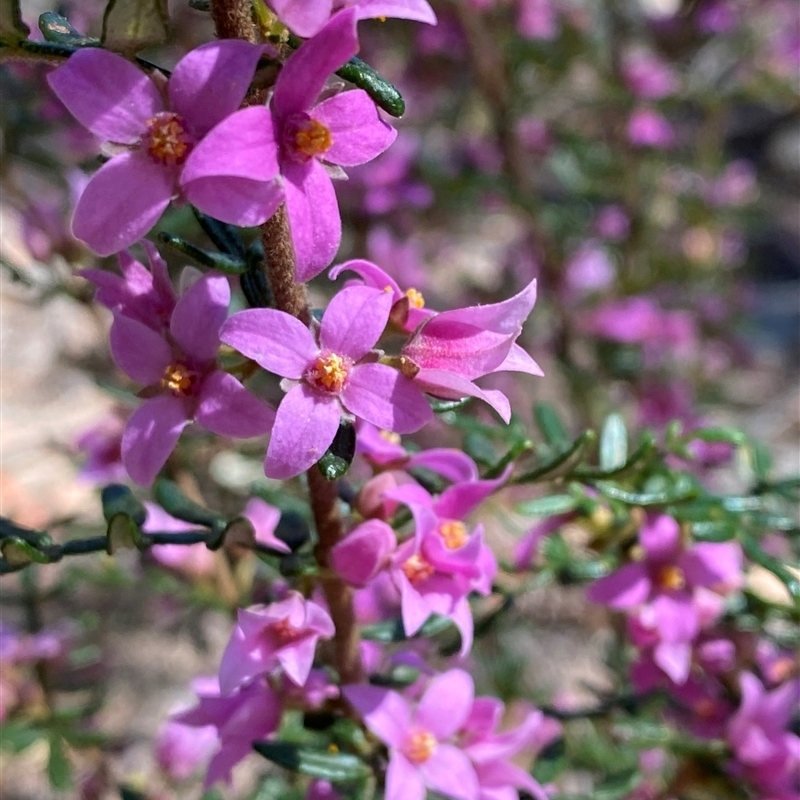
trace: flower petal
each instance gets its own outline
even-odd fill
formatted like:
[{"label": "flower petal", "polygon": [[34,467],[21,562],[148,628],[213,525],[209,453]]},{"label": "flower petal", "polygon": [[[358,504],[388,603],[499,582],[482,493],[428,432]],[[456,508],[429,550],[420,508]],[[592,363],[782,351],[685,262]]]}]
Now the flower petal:
[{"label": "flower petal", "polygon": [[311,361],[318,355],[319,349],[309,329],[297,319],[289,314],[273,309],[250,309],[233,314],[221,328],[219,335],[220,340],[256,362],[265,369],[283,377],[294,379],[301,379]]},{"label": "flower petal", "polygon": [[358,19],[375,18],[393,18],[413,20],[433,25],[437,24],[437,18],[432,8],[426,0],[361,0],[355,7]]},{"label": "flower petal", "polygon": [[203,178],[243,178],[255,181],[270,181],[279,175],[278,148],[275,139],[272,116],[265,106],[252,106],[231,114],[209,131],[191,152],[184,166],[181,176],[181,183],[185,186],[193,181]]},{"label": "flower petal", "polygon": [[385,800],[424,800],[426,795],[424,781],[418,770],[399,752],[392,752],[386,776],[386,785]]},{"label": "flower petal", "polygon": [[510,404],[507,397],[498,390],[482,389],[473,382],[453,372],[435,369],[421,369],[414,379],[414,383],[423,391],[436,397],[448,399],[457,399],[467,396],[479,398],[492,407],[506,424],[510,422],[511,415]]},{"label": "flower petal", "polygon": [[459,669],[453,669],[439,675],[429,683],[417,707],[415,721],[420,727],[434,734],[438,741],[442,741],[453,735],[462,727],[470,713],[474,696],[474,681],[468,673]]},{"label": "flower petal", "polygon": [[174,193],[174,177],[172,171],[154,162],[140,151],[132,151],[116,156],[106,163],[92,176],[76,206],[72,223],[73,235],[85,242],[97,255],[106,256],[121,251],[143,237],[155,224],[168,205]]},{"label": "flower petal", "polygon": [[342,403],[350,411],[357,416],[383,429],[402,434],[415,432],[433,419],[433,413],[423,395],[413,383],[391,367],[376,363],[358,364],[351,370],[348,382],[341,394]]},{"label": "flower petal", "polygon": [[192,50],[177,63],[168,82],[168,94],[172,108],[188,122],[193,134],[199,137],[206,133],[215,125],[238,110],[248,90],[263,48],[240,40],[223,40],[208,43]]},{"label": "flower petal", "polygon": [[219,336],[220,329],[226,320],[230,301],[230,288],[227,278],[221,275],[206,274],[194,283],[179,299],[171,317],[170,332],[185,354],[194,361],[203,363],[215,360],[220,341]]},{"label": "flower petal", "polygon": [[333,0],[316,0],[316,2],[308,2],[308,0],[271,0],[270,5],[283,23],[299,36],[305,38],[312,37],[320,31],[331,16],[333,5]]},{"label": "flower petal", "polygon": [[105,141],[132,145],[137,143],[146,129],[146,121],[165,108],[160,93],[147,75],[125,58],[100,48],[83,48],[72,54],[66,62],[47,76],[50,87],[74,117],[94,134]]},{"label": "flower petal", "polygon": [[349,685],[343,687],[342,691],[349,704],[360,714],[369,730],[390,747],[399,748],[403,746],[412,728],[410,708],[406,700],[397,692],[376,686],[360,685]]},{"label": "flower petal", "polygon": [[175,446],[183,429],[188,422],[185,406],[182,400],[170,394],[162,394],[148,400],[134,412],[128,421],[123,435],[121,449],[123,462],[131,478],[140,485],[149,486],[164,465]]},{"label": "flower petal", "polygon": [[333,440],[338,429],[340,417],[340,406],[334,397],[324,397],[303,383],[294,387],[283,399],[278,409],[265,462],[265,473],[269,478],[284,479],[294,477],[312,466],[322,457]]},{"label": "flower petal", "polygon": [[651,584],[646,572],[640,564],[627,564],[609,575],[599,579],[587,588],[587,597],[591,602],[619,609],[629,608],[638,605],[646,600],[650,592]]},{"label": "flower petal", "polygon": [[279,75],[271,102],[272,107],[278,118],[283,119],[290,114],[307,111],[318,97],[329,77],[359,51],[356,29],[356,15],[354,9],[347,9],[335,15],[317,35],[307,41],[286,61]]},{"label": "flower petal", "polygon": [[150,386],[158,383],[172,360],[172,352],[168,343],[157,333],[139,321],[116,313],[110,332],[110,349],[115,363],[130,377],[144,386]]},{"label": "flower petal", "polygon": [[248,519],[253,527],[257,542],[278,551],[287,553],[291,551],[290,547],[284,542],[275,536],[274,532],[280,520],[281,514],[280,510],[257,497],[253,497],[248,502],[241,515]]},{"label": "flower petal", "polygon": [[476,772],[467,755],[457,747],[447,744],[439,744],[430,758],[418,767],[427,786],[436,791],[458,800],[478,800],[480,793],[480,789]]},{"label": "flower petal", "polygon": [[233,376],[217,369],[205,379],[200,393],[198,406],[195,412],[195,420],[206,429],[218,435],[236,438],[247,438],[266,434],[272,427],[275,417],[275,411],[257,398]]},{"label": "flower petal", "polygon": [[381,119],[374,102],[364,91],[359,89],[340,93],[324,101],[312,109],[311,116],[330,130],[332,143],[322,156],[325,161],[342,166],[353,166],[363,164],[372,160],[386,150],[396,138],[398,131]]},{"label": "flower petal", "polygon": [[354,361],[358,361],[374,347],[384,330],[388,321],[392,305],[392,297],[389,293],[363,286],[350,286],[343,289],[332,298],[323,315],[320,332],[320,344],[322,348],[350,357]]},{"label": "flower petal", "polygon": [[330,264],[338,250],[341,239],[341,220],[335,191],[331,180],[322,164],[313,159],[305,165],[284,165],[284,189],[286,205],[296,257],[296,278],[298,282],[307,282]]},{"label": "flower petal", "polygon": [[277,180],[268,182],[223,176],[197,179],[183,187],[184,197],[194,206],[203,213],[223,222],[241,227],[253,227],[262,224],[273,215],[283,201],[283,189]]}]

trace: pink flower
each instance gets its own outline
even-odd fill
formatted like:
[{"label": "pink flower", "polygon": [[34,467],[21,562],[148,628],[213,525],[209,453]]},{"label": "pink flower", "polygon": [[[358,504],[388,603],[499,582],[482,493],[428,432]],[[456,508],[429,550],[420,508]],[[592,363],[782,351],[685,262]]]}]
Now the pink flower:
[{"label": "pink flower", "polygon": [[[316,103],[328,77],[357,53],[356,12],[352,9],[336,14],[318,34],[304,43],[285,63],[276,82],[269,109],[254,107],[242,110],[218,125],[190,155],[183,173],[189,200],[216,218],[230,222],[230,206],[251,209],[255,215],[248,225],[263,223],[285,200],[297,262],[297,279],[303,283],[316,275],[333,260],[341,240],[341,223],[336,196],[328,169],[322,161],[341,168],[365,163],[386,150],[396,137],[396,131],[379,118],[375,105],[363,89],[343,92]],[[260,161],[269,177],[282,176],[283,196],[278,193],[257,209],[251,204],[245,185],[235,192],[228,179],[245,180],[252,161]]]},{"label": "pink flower", "polygon": [[537,363],[515,342],[536,301],[536,280],[507,301],[442,312],[430,317],[422,323],[402,350],[406,370],[421,390],[438,397],[457,399],[464,396],[478,397],[492,406],[507,424],[510,419],[510,406],[507,398],[501,391],[480,389],[473,380],[491,373],[503,371],[517,371],[539,376],[544,375]]},{"label": "pink flower", "polygon": [[629,89],[638,97],[644,99],[661,99],[675,93],[678,88],[678,78],[673,69],[667,64],[654,54],[643,49],[635,49],[625,55],[622,61],[622,76]]},{"label": "pink flower", "polygon": [[[216,555],[202,543],[190,545],[155,545],[148,549],[149,555],[163,567],[196,577],[207,577],[215,572]],[[159,532],[183,532],[191,530],[197,530],[197,526],[185,521],[174,518],[156,504],[144,503],[148,513],[142,530],[148,533]]]},{"label": "pink flower", "polygon": [[390,367],[379,363],[372,349],[385,329],[392,303],[391,294],[366,287],[352,286],[342,290],[330,301],[319,327],[319,344],[309,328],[293,317],[275,309],[251,309],[233,315],[222,328],[221,339],[270,371],[296,382],[279,405],[265,462],[265,473],[271,478],[290,478],[309,468],[323,456],[336,434],[343,409],[381,428],[401,433],[415,432],[432,418],[432,412],[420,391],[405,377]]},{"label": "pink flower", "polygon": [[451,742],[466,720],[472,707],[474,688],[472,678],[463,670],[453,669],[433,679],[415,707],[396,692],[372,686],[350,685],[343,688],[346,699],[362,716],[367,727],[389,747],[390,760],[386,776],[386,800],[424,800],[426,787],[458,800],[479,800],[480,792],[476,771],[464,751]]},{"label": "pink flower", "polygon": [[[100,255],[112,255],[140,239],[152,228],[173,197],[181,196],[184,182],[182,169],[191,152],[215,125],[238,109],[248,89],[262,48],[235,39],[208,43],[190,52],[177,64],[166,86],[166,103],[158,87],[145,73],[121,56],[99,48],[83,48],[72,55],[66,63],[47,76],[51,88],[78,121],[110,146],[113,157],[92,177],[81,196],[74,213],[73,233]],[[256,198],[274,191],[257,162],[249,162],[249,193]],[[227,214],[224,221],[241,225],[252,224],[246,214]],[[207,209],[196,198],[191,201],[211,215],[215,209]],[[239,138],[229,144],[238,152]]]},{"label": "pink flower", "polygon": [[518,7],[517,18],[517,28],[521,36],[529,39],[542,40],[553,40],[558,34],[558,14],[553,0],[517,0]]},{"label": "pink flower", "polygon": [[129,418],[122,441],[122,459],[131,478],[142,485],[150,485],[174,448],[183,429],[192,419],[215,434],[240,438],[261,435],[269,431],[275,412],[251,394],[236,378],[217,368],[218,333],[226,317],[231,290],[226,278],[208,274],[199,279],[178,301],[171,315],[168,332],[158,333],[135,319],[116,313],[110,334],[111,352],[118,366],[132,378],[147,387],[150,397]]},{"label": "pink flower", "polygon": [[177,723],[194,727],[215,726],[219,747],[210,763],[204,783],[205,788],[220,780],[229,781],[233,767],[252,752],[253,742],[263,739],[276,731],[280,723],[282,708],[280,697],[263,681],[257,680],[226,696],[220,695],[218,686],[207,685],[208,681],[196,686],[199,703],[195,708],[177,715],[172,719]]},{"label": "pink flower", "polygon": [[355,528],[345,537],[335,545],[331,553],[331,566],[351,586],[361,588],[367,585],[377,573],[386,567],[396,547],[396,539],[393,529],[382,520],[368,520]]},{"label": "pink flower", "polygon": [[75,443],[75,448],[87,458],[80,471],[80,476],[87,481],[98,484],[117,482],[125,480],[127,473],[121,459],[121,443],[127,417],[121,410],[116,410],[104,417],[95,425],[82,433]]},{"label": "pink flower", "polygon": [[163,723],[158,732],[156,740],[155,754],[158,765],[173,781],[183,781],[191,777],[200,767],[206,763],[218,746],[217,730],[214,725],[198,726],[189,726],[171,719]]},{"label": "pink flower", "polygon": [[571,255],[566,267],[565,281],[568,292],[574,296],[580,297],[593,292],[599,292],[609,287],[614,280],[616,270],[605,248],[595,241],[590,240],[585,242]]},{"label": "pink flower", "polygon": [[624,240],[629,234],[631,222],[628,214],[620,205],[610,204],[602,207],[598,212],[593,224],[597,233],[600,237],[616,241]]},{"label": "pink flower", "polygon": [[221,690],[227,695],[253,678],[269,673],[279,665],[293,683],[301,686],[306,682],[312,667],[317,643],[320,638],[327,639],[334,635],[334,625],[327,612],[320,606],[296,592],[290,592],[286,599],[266,606],[239,610],[237,624],[222,657],[219,674]]},{"label": "pink flower", "polygon": [[435,25],[436,17],[427,0],[305,0],[299,3],[294,0],[269,0],[269,4],[278,15],[281,21],[295,33],[302,37],[310,37],[316,35],[328,21],[332,14],[344,8],[354,8],[356,19],[383,18],[400,18],[413,20]]},{"label": "pink flower", "polygon": [[141,244],[147,253],[149,264],[149,270],[126,251],[121,252],[118,257],[122,278],[107,270],[93,268],[80,271],[80,275],[93,283],[97,288],[95,300],[114,312],[138,321],[159,333],[167,329],[177,301],[177,297],[170,278],[166,263],[152,243],[142,239]]},{"label": "pink flower", "polygon": [[630,142],[636,146],[651,147],[658,149],[665,149],[671,147],[675,142],[675,133],[673,127],[665,117],[653,109],[645,107],[635,110],[629,119],[627,130],[627,135]]}]

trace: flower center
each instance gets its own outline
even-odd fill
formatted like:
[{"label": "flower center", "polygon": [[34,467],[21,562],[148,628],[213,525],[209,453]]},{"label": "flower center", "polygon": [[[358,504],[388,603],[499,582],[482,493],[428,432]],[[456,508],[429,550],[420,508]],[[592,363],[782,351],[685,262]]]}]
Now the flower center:
[{"label": "flower center", "polygon": [[437,739],[433,734],[427,731],[420,731],[411,735],[405,750],[406,757],[413,763],[417,764],[425,762],[429,760],[436,748],[437,744]]},{"label": "flower center", "polygon": [[385,430],[379,430],[379,436],[383,439],[389,443],[397,445],[401,444],[401,436],[398,434],[391,431]]},{"label": "flower center", "polygon": [[401,568],[412,585],[421,582],[432,576],[436,569],[420,555],[416,554],[405,561]]},{"label": "flower center", "polygon": [[193,374],[188,367],[180,363],[175,363],[168,366],[161,380],[161,386],[178,396],[184,396],[189,393],[192,387],[194,378]]},{"label": "flower center", "polygon": [[438,528],[438,532],[442,539],[446,548],[452,550],[462,547],[466,542],[468,537],[466,528],[462,522],[454,520],[449,520],[442,523]]},{"label": "flower center", "polygon": [[277,642],[282,645],[290,643],[297,639],[300,635],[300,631],[292,625],[288,617],[273,623],[269,626],[269,631]]},{"label": "flower center", "polygon": [[177,166],[183,164],[192,148],[193,144],[183,120],[178,114],[171,112],[160,112],[146,122],[147,131],[142,138],[142,145],[155,162],[169,166]]},{"label": "flower center", "polygon": [[333,143],[330,129],[323,124],[307,115],[303,114],[296,117],[290,121],[287,142],[292,153],[297,160],[303,162],[325,153]]},{"label": "flower center", "polygon": [[330,393],[339,393],[343,388],[347,378],[350,364],[344,357],[334,353],[328,353],[319,355],[307,372],[306,379],[317,388]]},{"label": "flower center", "polygon": [[425,307],[425,301],[421,292],[412,287],[406,290],[405,294],[409,301],[409,306],[413,308],[421,309]]},{"label": "flower center", "polygon": [[665,565],[659,569],[656,580],[659,587],[665,590],[679,590],[684,588],[686,584],[684,573],[679,567],[672,565]]}]

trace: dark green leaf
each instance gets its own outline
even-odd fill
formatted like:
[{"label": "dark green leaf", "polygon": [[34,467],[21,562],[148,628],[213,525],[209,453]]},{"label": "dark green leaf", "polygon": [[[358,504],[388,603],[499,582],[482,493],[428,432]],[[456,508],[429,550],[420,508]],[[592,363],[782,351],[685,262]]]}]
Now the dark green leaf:
[{"label": "dark green leaf", "polygon": [[747,438],[745,433],[735,428],[725,427],[710,427],[693,430],[684,437],[687,442],[698,440],[709,442],[719,442],[728,443],[735,446],[741,446],[747,443]]},{"label": "dark green leaf", "polygon": [[130,516],[124,513],[120,513],[113,516],[108,522],[106,548],[109,556],[122,549],[144,549],[145,543],[140,528]]},{"label": "dark green leaf", "polygon": [[26,39],[29,33],[29,28],[23,22],[21,16],[19,0],[0,0],[0,42],[10,45],[16,44],[20,41]]},{"label": "dark green leaf", "polygon": [[464,437],[463,451],[479,464],[486,465],[493,464],[496,458],[496,454],[494,445],[489,437],[479,431],[471,431]]},{"label": "dark green leaf", "polygon": [[180,237],[165,231],[160,231],[157,236],[158,240],[187,256],[202,266],[227,274],[241,275],[247,271],[247,265],[245,261],[221,252],[214,252],[200,248]]},{"label": "dark green leaf", "polygon": [[243,240],[239,229],[233,226],[210,217],[192,207],[193,212],[201,228],[215,246],[222,252],[242,261],[247,261],[247,248]]},{"label": "dark green leaf", "polygon": [[[375,641],[386,642],[399,642],[407,639],[401,620],[391,620],[365,626],[361,631],[362,638]],[[433,614],[413,638],[434,636],[450,628],[453,624],[448,617]]]},{"label": "dark green leaf", "polygon": [[388,81],[369,65],[359,59],[354,57],[339,70],[336,74],[366,92],[378,106],[394,117],[402,117],[405,111],[405,103],[399,91]]},{"label": "dark green leaf", "polygon": [[215,543],[215,547],[219,547],[222,543],[221,536],[227,525],[227,520],[219,514],[210,510],[188,498],[173,481],[165,479],[159,479],[155,484],[154,497],[167,513],[179,519],[209,528],[220,536],[219,541]]},{"label": "dark green leaf", "polygon": [[434,413],[439,414],[456,410],[461,408],[472,398],[466,397],[454,400],[445,400],[432,398],[428,397],[429,403]]},{"label": "dark green leaf", "polygon": [[605,481],[598,481],[593,484],[604,496],[630,505],[645,506],[665,505],[671,503],[678,502],[695,496],[698,490],[693,481],[686,476],[680,475],[672,486],[660,491],[646,492],[633,492],[622,488],[615,484]]},{"label": "dark green leaf", "polygon": [[600,468],[607,472],[611,472],[620,468],[626,463],[628,450],[628,439],[625,424],[620,415],[611,413],[604,422],[600,440]]},{"label": "dark green leaf", "polygon": [[559,494],[539,498],[521,503],[517,505],[516,510],[519,513],[525,515],[547,517],[568,513],[578,507],[578,500],[571,495],[565,494]]},{"label": "dark green leaf", "polygon": [[337,480],[347,473],[355,455],[356,443],[356,429],[352,422],[341,420],[333,441],[325,454],[316,465],[328,481]]},{"label": "dark green leaf", "polygon": [[371,774],[371,769],[356,756],[346,753],[333,753],[312,749],[308,747],[287,742],[264,741],[255,743],[253,748],[264,757],[286,769],[316,778],[336,782],[353,782],[367,779]]},{"label": "dark green leaf", "polygon": [[399,664],[392,668],[390,672],[385,674],[374,674],[370,676],[369,681],[374,685],[392,688],[404,688],[411,685],[419,679],[420,675],[420,670],[409,665]]},{"label": "dark green leaf", "polygon": [[551,457],[522,475],[513,479],[513,483],[519,484],[537,481],[554,472],[576,458],[587,446],[594,442],[596,435],[593,431],[587,430],[573,442],[570,446],[558,451]]},{"label": "dark green leaf", "polygon": [[578,466],[571,472],[571,476],[583,479],[616,477],[627,473],[641,462],[655,453],[657,444],[655,434],[651,431],[647,430],[642,433],[639,444],[626,461],[618,468],[608,471],[593,467]]},{"label": "dark green leaf", "polygon": [[104,13],[101,40],[103,46],[109,49],[131,55],[143,47],[165,41],[168,37],[168,29],[169,21],[166,0],[109,0]]},{"label": "dark green leaf", "polygon": [[111,484],[102,488],[101,499],[105,521],[110,522],[112,518],[120,514],[124,514],[130,517],[139,526],[143,525],[147,515],[147,511],[143,504],[136,498],[128,487],[120,484]]},{"label": "dark green leaf", "polygon": [[38,25],[45,39],[49,42],[66,45],[73,47],[100,46],[100,40],[86,36],[77,31],[66,18],[52,11],[48,11],[39,16]]},{"label": "dark green leaf", "polygon": [[72,784],[72,767],[65,751],[64,742],[62,738],[56,734],[52,734],[49,740],[50,750],[47,768],[48,776],[51,785],[54,789],[61,790],[69,789]]},{"label": "dark green leaf", "polygon": [[18,538],[5,538],[0,544],[0,552],[7,563],[13,567],[19,567],[26,566],[32,563],[50,563],[58,558],[52,557],[38,549],[31,543]]},{"label": "dark green leaf", "polygon": [[552,446],[559,446],[564,444],[569,441],[569,435],[557,412],[551,404],[540,402],[534,406],[534,416],[536,422],[546,443]]},{"label": "dark green leaf", "polygon": [[751,467],[756,477],[760,481],[767,481],[772,467],[772,458],[767,448],[760,443],[755,442],[749,450],[749,456]]},{"label": "dark green leaf", "polygon": [[20,752],[28,747],[40,739],[45,735],[41,729],[31,725],[29,721],[21,720],[6,723],[0,726],[0,749],[15,752]]},{"label": "dark green leaf", "polygon": [[699,541],[714,542],[720,542],[729,541],[736,537],[737,529],[737,525],[732,519],[725,519],[723,520],[705,520],[692,523],[691,530],[693,538]]}]

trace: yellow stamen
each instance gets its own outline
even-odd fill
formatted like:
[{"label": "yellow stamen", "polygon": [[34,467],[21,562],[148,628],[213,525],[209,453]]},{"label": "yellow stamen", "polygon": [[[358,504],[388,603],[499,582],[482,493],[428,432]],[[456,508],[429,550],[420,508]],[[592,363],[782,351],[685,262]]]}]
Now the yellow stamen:
[{"label": "yellow stamen", "polygon": [[161,381],[162,387],[169,390],[177,395],[184,395],[188,393],[192,387],[193,379],[191,371],[184,365],[179,363],[175,363],[167,367]]},{"label": "yellow stamen", "polygon": [[446,548],[452,550],[462,547],[466,542],[468,538],[466,528],[462,522],[453,520],[449,520],[442,523],[439,527],[438,532],[442,538]]},{"label": "yellow stamen", "polygon": [[401,442],[401,436],[398,434],[391,431],[384,430],[380,430],[379,433],[380,437],[386,441],[392,444],[399,445]]},{"label": "yellow stamen", "polygon": [[313,157],[321,154],[328,150],[332,144],[332,139],[330,129],[321,123],[313,119],[309,119],[295,132],[295,147],[301,153],[309,157]]},{"label": "yellow stamen", "polygon": [[412,585],[418,583],[430,577],[434,574],[435,568],[421,556],[417,554],[412,556],[404,562],[401,568]]},{"label": "yellow stamen", "polygon": [[660,588],[667,590],[679,590],[685,587],[686,583],[684,572],[679,567],[672,565],[664,565],[658,572],[656,580]]},{"label": "yellow stamen", "polygon": [[183,163],[191,150],[192,143],[182,119],[179,115],[171,112],[160,112],[146,122],[147,131],[142,138],[142,144],[148,153],[156,162],[169,166],[175,166]]},{"label": "yellow stamen", "polygon": [[319,355],[315,361],[307,376],[310,382],[320,388],[332,393],[337,393],[341,391],[346,381],[348,373],[348,365],[343,357],[334,353]]},{"label": "yellow stamen", "polygon": [[421,292],[412,287],[406,290],[405,294],[409,301],[410,307],[421,309],[425,307],[425,301]]},{"label": "yellow stamen", "polygon": [[411,762],[416,764],[423,763],[429,760],[436,748],[437,744],[437,739],[433,734],[427,731],[421,731],[411,735],[408,743],[405,749],[405,755]]}]

